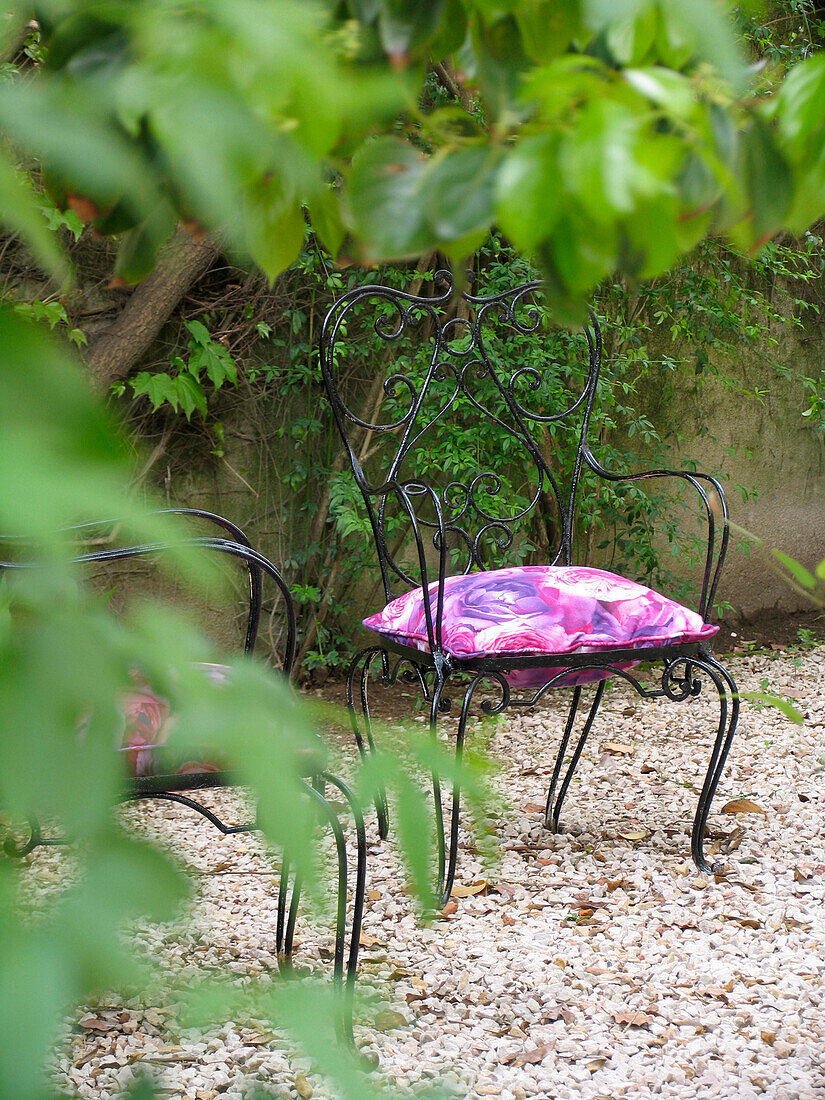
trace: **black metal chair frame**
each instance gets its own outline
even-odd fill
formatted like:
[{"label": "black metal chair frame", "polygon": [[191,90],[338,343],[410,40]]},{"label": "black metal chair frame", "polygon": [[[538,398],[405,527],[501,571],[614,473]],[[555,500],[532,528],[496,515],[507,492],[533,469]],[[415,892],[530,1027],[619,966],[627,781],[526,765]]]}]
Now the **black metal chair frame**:
[{"label": "black metal chair frame", "polygon": [[[306,779],[300,780],[308,796],[331,831],[336,851],[337,877],[333,978],[343,1002],[336,1020],[339,1034],[349,1046],[354,1046],[352,1027],[354,993],[366,883],[366,838],[363,814],[355,794],[345,782],[327,770],[316,770],[309,764]],[[201,509],[172,508],[153,513],[191,517],[223,528],[229,537],[186,537],[176,542],[113,547],[78,555],[74,560],[77,564],[105,563],[156,554],[174,547],[189,546],[237,558],[246,565],[249,585],[249,602],[243,653],[252,655],[257,639],[262,607],[264,574],[277,586],[284,603],[286,637],[282,673],[289,680],[296,652],[296,625],[294,607],[288,587],[273,564],[253,548],[242,530],[226,518]],[[229,825],[210,809],[190,796],[193,791],[237,786],[237,781],[229,771],[204,771],[180,774],[162,774],[130,778],[124,786],[121,803],[150,799],[176,803],[206,818],[224,837],[256,830],[258,821]],[[290,971],[302,883],[285,850],[282,857],[277,902],[276,951],[281,968]],[[346,839],[337,811],[324,795],[327,783],[341,795],[353,817],[356,837],[356,856],[349,944],[347,951],[347,911],[348,865]],[[24,857],[38,846],[70,843],[69,839],[43,836],[38,820],[29,821],[30,836],[21,844],[7,837],[3,849],[12,857]],[[115,526],[113,522],[80,524],[68,530],[79,533]],[[32,568],[34,564],[24,560],[0,562],[0,569]]]},{"label": "black metal chair frame", "polygon": [[[449,272],[435,275],[432,297],[416,295],[382,285],[367,285],[347,291],[329,310],[321,332],[320,363],[333,414],[369,516],[386,601],[414,587],[436,585],[435,610],[424,600],[429,653],[385,638],[358,651],[348,671],[347,694],[353,731],[362,756],[375,749],[369,702],[369,679],[376,660],[383,685],[417,684],[429,708],[429,726],[435,738],[439,716],[451,709],[445,688],[460,674],[470,677],[463,690],[456,742],[456,757],[462,756],[470,708],[477,693],[484,696],[482,710],[495,715],[510,707],[530,708],[566,677],[561,671],[535,691],[513,692],[504,675],[513,671],[563,665],[564,669],[605,671],[629,684],[640,696],[682,702],[699,695],[705,676],[719,693],[719,720],[692,827],[691,854],[699,870],[710,871],[703,844],[707,819],[737,725],[739,704],[735,682],[706,642],[564,655],[548,661],[548,655],[460,659],[450,655],[442,645],[442,619],[449,546],[460,548],[465,564],[453,574],[485,570],[490,543],[501,556],[513,544],[515,527],[545,494],[554,497],[559,519],[558,546],[550,565],[571,565],[577,488],[583,471],[614,483],[673,477],[694,488],[700,497],[707,523],[707,544],[698,613],[709,622],[729,537],[728,514],[723,488],[714,476],[683,470],[659,469],[633,474],[616,473],[603,467],[592,452],[587,436],[601,366],[602,338],[594,313],[585,329],[588,351],[586,382],[569,407],[549,414],[528,406],[530,394],[540,389],[543,374],[532,366],[509,369],[506,360],[492,361],[485,336],[496,325],[517,340],[541,335],[541,316],[534,303],[542,284],[533,281],[487,297],[465,292],[455,297]],[[496,429],[516,440],[535,479],[529,504],[500,515],[481,500],[499,495],[502,479],[484,468],[440,488],[408,469],[411,452],[444,424],[460,396],[488,430]],[[391,345],[403,337],[430,341],[431,353],[420,375],[400,370],[388,373],[383,391],[403,407],[384,422],[368,422],[348,407],[338,385],[338,339],[353,340],[354,309],[363,313],[374,307],[372,327],[380,342]],[[563,778],[562,771],[579,709],[583,687],[575,686],[547,797],[545,820],[551,831],[558,831],[562,806],[604,694],[605,678],[597,686]],[[460,788],[453,783],[449,828],[447,832],[439,776],[432,775],[438,851],[438,893],[443,905],[449,898],[456,873]],[[533,433],[536,427],[579,417],[575,457],[565,492],[552,472]],[[410,529],[413,566],[399,560],[405,547],[391,547],[387,524],[392,514],[403,517]],[[616,664],[631,660],[662,663],[659,686],[650,687]],[[372,481],[363,467],[373,445],[394,434],[386,465]],[[380,791],[376,804],[380,836],[387,836],[389,819],[385,793]],[[485,378],[504,411],[492,411],[476,393]]]}]

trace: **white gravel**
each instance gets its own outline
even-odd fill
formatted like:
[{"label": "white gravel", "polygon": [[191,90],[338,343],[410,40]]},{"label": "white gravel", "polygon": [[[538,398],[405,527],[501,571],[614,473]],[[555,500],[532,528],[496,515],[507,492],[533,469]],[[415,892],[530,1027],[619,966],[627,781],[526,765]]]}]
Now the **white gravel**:
[{"label": "white gravel", "polygon": [[[498,781],[507,804],[494,824],[501,848],[500,865],[486,868],[470,850],[462,853],[459,884],[487,883],[486,892],[458,898],[445,916],[426,927],[415,921],[390,844],[373,848],[360,986],[378,985],[389,1004],[377,1027],[357,1026],[357,1041],[379,1057],[385,1077],[403,1087],[435,1077],[451,1081],[458,1096],[525,1098],[768,1097],[779,1100],[825,1096],[825,781],[825,647],[795,655],[754,655],[729,661],[742,689],[758,690],[765,677],[772,691],[793,697],[806,719],[800,728],[774,710],[745,705],[736,741],[711,814],[709,851],[725,860],[727,877],[709,882],[689,861],[689,830],[715,727],[712,695],[682,704],[643,701],[617,683],[610,689],[561,817],[565,835],[553,837],[543,829],[541,811],[559,732],[564,693],[532,714],[519,714],[496,726],[491,749],[503,766]],[[277,1096],[329,1097],[329,1089],[283,1039],[238,1023],[207,1034],[179,1033],[167,1006],[115,1003],[81,1009],[56,1066],[59,1083],[85,1097],[115,1097],[139,1066],[150,1067],[168,1097],[241,1097],[256,1083]],[[252,836],[220,840],[208,825],[170,806],[146,804],[126,812],[166,838],[195,871],[200,895],[185,926],[142,928],[137,938],[144,949],[163,958],[175,980],[221,964],[243,979],[274,967],[274,873]],[[330,934],[303,925],[299,956],[329,973]],[[722,814],[725,802],[746,796],[766,813]],[[42,851],[30,866],[47,870],[61,855]],[[216,803],[231,807],[232,794],[217,792]]]}]

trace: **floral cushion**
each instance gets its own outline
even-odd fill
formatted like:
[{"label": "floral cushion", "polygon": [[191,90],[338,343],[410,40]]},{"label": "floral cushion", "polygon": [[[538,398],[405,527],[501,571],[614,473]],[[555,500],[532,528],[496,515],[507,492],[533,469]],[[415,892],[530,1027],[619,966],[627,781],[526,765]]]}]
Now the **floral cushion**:
[{"label": "floral cushion", "polygon": [[[441,644],[448,653],[457,658],[563,655],[573,653],[604,653],[614,649],[638,649],[703,640],[715,634],[719,627],[704,623],[700,615],[645,586],[600,569],[586,567],[522,566],[450,577],[445,580]],[[364,625],[387,638],[426,652],[430,649],[421,587],[394,600],[381,611],[364,620]],[[564,669],[563,661],[537,669],[514,670],[507,676],[513,686],[539,686]],[[573,671],[564,681],[566,685],[593,681],[611,674],[598,670]],[[438,583],[429,585],[430,608],[435,619]],[[635,662],[625,662],[614,667],[629,669]]]},{"label": "floral cushion", "polygon": [[[117,702],[124,719],[124,726],[118,749],[124,754],[127,772],[130,777],[215,772],[225,769],[217,750],[205,749],[199,754],[200,759],[183,758],[174,752],[174,742],[169,743],[174,730],[174,720],[167,700],[152,689],[137,672],[132,674],[136,686],[123,692]],[[224,682],[230,671],[227,666],[202,663],[197,665],[211,681]]]}]

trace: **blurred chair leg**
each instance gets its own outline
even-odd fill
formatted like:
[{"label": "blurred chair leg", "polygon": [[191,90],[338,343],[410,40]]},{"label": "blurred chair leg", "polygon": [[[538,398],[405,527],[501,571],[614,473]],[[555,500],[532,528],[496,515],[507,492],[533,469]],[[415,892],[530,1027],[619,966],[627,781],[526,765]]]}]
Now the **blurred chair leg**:
[{"label": "blurred chair leg", "polygon": [[[369,678],[372,664],[377,656],[381,656],[383,673],[387,674],[387,654],[379,645],[361,650],[353,660],[348,671],[346,686],[346,694],[351,726],[362,760],[366,760],[369,753],[375,752],[375,748],[369,704]],[[375,803],[380,839],[386,839],[389,828],[389,815],[385,788],[380,784],[376,792]],[[355,700],[355,684],[358,679],[358,695],[363,726],[363,732],[360,725]]]}]

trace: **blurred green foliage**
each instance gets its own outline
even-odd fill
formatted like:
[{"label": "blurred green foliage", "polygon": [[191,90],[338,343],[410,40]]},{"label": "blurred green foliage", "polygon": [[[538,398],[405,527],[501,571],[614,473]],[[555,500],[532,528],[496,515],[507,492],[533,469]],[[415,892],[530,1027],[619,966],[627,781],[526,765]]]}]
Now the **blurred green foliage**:
[{"label": "blurred green foliage", "polygon": [[[665,270],[710,233],[721,233],[742,252],[756,252],[782,227],[801,231],[825,209],[825,56],[778,57],[768,75],[751,65],[725,5],[706,0],[442,0],[412,6],[389,0],[290,3],[286,0],[33,0],[0,6],[0,218],[59,284],[70,272],[56,230],[78,234],[81,222],[118,241],[114,277],[131,284],[147,274],[178,221],[220,233],[228,249],[257,263],[272,279],[296,259],[304,242],[306,216],[335,259],[396,260],[438,247],[459,266],[498,223],[515,246],[531,253],[544,274],[557,318],[576,320],[593,288],[618,270],[629,280],[650,279]],[[177,539],[180,533],[138,513],[127,492],[129,467],[118,428],[90,395],[78,364],[45,329],[67,323],[46,299],[41,310],[0,313],[0,408],[0,531],[25,534],[45,566],[4,589],[0,628],[0,811],[7,819],[40,816],[77,839],[81,874],[36,921],[25,917],[20,886],[25,869],[0,856],[0,1078],[7,1093],[25,1100],[51,1095],[43,1074],[61,1016],[78,1002],[121,983],[148,989],[152,974],[118,934],[134,918],[169,916],[187,888],[185,879],[153,847],[120,835],[111,807],[120,789],[114,699],[134,666],[143,669],[176,706],[182,737],[216,737],[264,807],[263,831],[312,874],[312,825],[297,779],[299,749],[317,741],[310,720],[263,668],[239,661],[230,686],[220,692],[186,670],[212,649],[190,626],[155,607],[118,623],[76,580],[62,526],[115,515],[134,539]],[[346,1097],[365,1098],[377,1090],[328,1039],[329,1006],[312,988],[278,986],[263,1009],[294,1032]],[[189,358],[175,377],[193,379],[176,398],[187,414],[202,407],[202,373],[216,386],[232,379],[232,369],[205,333],[194,331]],[[400,775],[411,868],[419,885],[427,878],[423,803]],[[465,97],[422,99],[432,61],[447,62]],[[206,1005],[211,1013],[229,1008],[225,989]],[[79,744],[78,721],[89,714],[87,737]]]},{"label": "blurred green foliage", "polygon": [[[124,790],[123,761],[114,750],[123,724],[115,702],[136,667],[171,702],[182,747],[218,743],[237,778],[257,797],[264,836],[275,849],[285,848],[311,888],[318,875],[314,821],[300,778],[310,751],[319,764],[326,758],[313,715],[262,662],[226,658],[234,669],[229,684],[211,684],[194,666],[215,656],[214,647],[181,616],[157,605],[141,605],[116,621],[103,598],[78,582],[63,524],[117,514],[125,541],[169,542],[169,555],[196,587],[211,576],[205,564],[184,551],[185,529],[167,517],[148,517],[129,500],[127,450],[115,424],[88,391],[80,366],[46,328],[7,310],[0,312],[0,400],[5,410],[0,445],[0,530],[27,534],[29,548],[4,540],[5,555],[35,557],[41,565],[5,574],[0,592],[0,691],[4,721],[0,750],[0,833],[8,841],[32,818],[42,821],[47,834],[72,838],[78,869],[32,920],[25,879],[38,874],[38,851],[22,863],[0,846],[0,1077],[5,1095],[21,1100],[55,1095],[42,1076],[62,1018],[75,1006],[114,988],[140,990],[149,998],[158,978],[153,961],[136,953],[123,932],[137,919],[168,920],[189,892],[187,878],[158,848],[122,833],[113,808]],[[305,989],[290,981],[282,988],[245,991],[245,1009],[287,1028],[348,1098],[385,1094],[366,1080],[356,1060],[333,1042],[334,999],[328,982]],[[401,762],[383,756],[361,784],[366,801],[378,779],[402,792],[397,809],[410,876],[422,906],[430,905],[431,840],[425,798]],[[213,1018],[224,1018],[238,999],[238,990],[228,988],[180,993]],[[408,750],[423,771],[429,770],[433,749],[413,741]],[[481,795],[475,776],[464,774],[471,797]],[[447,776],[453,766],[446,755],[438,767]]]},{"label": "blurred green foliage", "polygon": [[[449,0],[413,6],[380,0],[370,3],[201,0],[195,7],[166,0],[119,4],[88,0],[33,0],[9,6],[5,19],[6,41],[20,40],[33,15],[39,24],[37,79],[11,79],[0,86],[0,121],[8,142],[1,175],[8,224],[26,233],[44,261],[57,264],[36,204],[15,171],[19,158],[38,158],[58,206],[73,208],[100,233],[119,237],[115,275],[129,283],[144,277],[178,219],[219,230],[229,245],[249,256],[273,278],[296,258],[303,242],[304,209],[331,254],[374,261],[412,256],[435,246],[457,261],[474,251],[497,222],[517,247],[532,252],[546,278],[557,316],[578,317],[592,288],[617,269],[639,280],[658,275],[710,233],[723,233],[743,252],[756,251],[783,226],[801,231],[822,212],[825,189],[825,130],[821,110],[825,58],[802,56],[783,79],[788,62],[751,15],[746,40],[763,48],[775,80],[750,63],[740,31],[724,6],[709,0],[508,0]],[[422,98],[432,60],[448,59],[465,93],[463,104]]]}]

